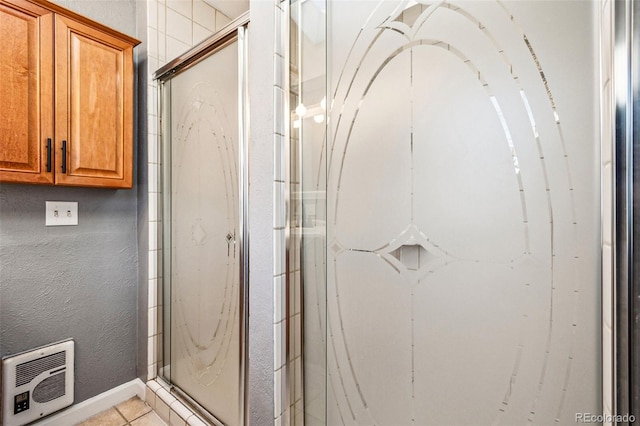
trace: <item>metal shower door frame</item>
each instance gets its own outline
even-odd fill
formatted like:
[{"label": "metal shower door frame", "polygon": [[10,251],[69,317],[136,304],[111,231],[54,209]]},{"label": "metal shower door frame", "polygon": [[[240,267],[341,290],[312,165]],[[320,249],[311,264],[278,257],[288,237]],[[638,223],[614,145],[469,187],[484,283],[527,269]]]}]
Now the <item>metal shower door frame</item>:
[{"label": "metal shower door frame", "polygon": [[[248,423],[248,334],[249,326],[248,319],[249,287],[249,223],[248,219],[249,205],[249,116],[248,73],[248,37],[249,11],[231,22],[215,34],[203,41],[157,70],[152,76],[158,83],[158,93],[159,107],[158,116],[159,124],[160,156],[166,158],[166,144],[162,142],[166,127],[170,122],[162,119],[168,112],[168,106],[165,102],[165,86],[175,76],[187,70],[233,42],[238,42],[238,171],[238,207],[239,233],[238,237],[239,265],[239,306],[240,314],[239,335],[240,353],[239,368],[240,426]],[[215,425],[226,426],[176,385],[160,371],[161,363],[158,363],[158,377],[167,383],[169,391],[185,401]],[[170,252],[162,248],[159,255],[165,283],[159,284],[158,297],[163,298],[163,287],[167,285],[166,279],[171,276]],[[160,208],[163,223],[171,220],[171,209],[169,197],[164,196]],[[165,161],[161,160],[163,194],[167,193],[166,185],[170,185],[171,171]],[[165,320],[163,311],[159,310],[158,324]],[[158,344],[158,353],[162,353],[164,345],[162,340]],[[160,225],[159,234],[163,240],[167,238]],[[165,328],[165,334],[170,340],[170,330]],[[165,253],[169,253],[168,261]]]}]

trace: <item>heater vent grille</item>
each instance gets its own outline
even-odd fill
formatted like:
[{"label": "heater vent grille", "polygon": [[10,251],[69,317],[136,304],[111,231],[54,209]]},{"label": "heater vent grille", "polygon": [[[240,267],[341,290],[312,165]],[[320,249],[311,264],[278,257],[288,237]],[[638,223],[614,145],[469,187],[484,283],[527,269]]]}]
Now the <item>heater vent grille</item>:
[{"label": "heater vent grille", "polygon": [[2,389],[0,389],[0,426],[24,426],[71,405],[74,399],[74,343],[73,339],[69,339],[2,358]]},{"label": "heater vent grille", "polygon": [[66,358],[66,351],[62,351],[50,355],[39,358],[38,359],[23,363],[16,366],[16,387],[29,383],[36,377],[46,371],[56,368],[65,366]]},{"label": "heater vent grille", "polygon": [[48,402],[65,395],[66,386],[65,388],[66,375],[64,371],[45,379],[36,386],[33,391],[32,397],[35,402],[42,403]]}]

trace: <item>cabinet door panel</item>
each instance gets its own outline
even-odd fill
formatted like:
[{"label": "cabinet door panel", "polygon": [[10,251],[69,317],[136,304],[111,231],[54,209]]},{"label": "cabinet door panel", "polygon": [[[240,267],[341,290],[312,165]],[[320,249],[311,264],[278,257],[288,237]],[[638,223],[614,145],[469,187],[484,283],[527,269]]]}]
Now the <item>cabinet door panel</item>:
[{"label": "cabinet door panel", "polygon": [[61,164],[66,160],[66,174],[60,166],[56,179],[56,184],[131,188],[132,163],[132,50],[131,46],[83,24],[57,16],[56,21],[56,136],[57,142],[66,141],[67,150],[65,159],[60,148],[56,152]]},{"label": "cabinet door panel", "polygon": [[53,183],[53,174],[47,171],[47,138],[53,138],[53,88],[52,83],[53,61],[53,13],[29,3],[20,1],[10,3],[0,2],[0,56],[3,59],[0,64],[0,98],[3,102],[3,113],[0,122],[0,181],[11,182]]}]

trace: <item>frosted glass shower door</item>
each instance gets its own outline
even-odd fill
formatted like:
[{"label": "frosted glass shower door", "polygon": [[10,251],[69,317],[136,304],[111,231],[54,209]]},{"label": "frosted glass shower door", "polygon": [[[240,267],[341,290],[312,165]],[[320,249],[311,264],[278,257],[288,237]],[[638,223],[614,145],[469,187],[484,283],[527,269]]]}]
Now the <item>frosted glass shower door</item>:
[{"label": "frosted glass shower door", "polygon": [[[291,191],[301,202],[303,308],[304,346],[304,425],[574,425],[576,413],[601,413],[600,264],[598,29],[600,1],[305,1],[290,28],[301,53],[292,52],[292,79],[298,92],[291,106],[293,157]],[[310,8],[326,3],[326,91],[317,94],[321,54],[311,55],[309,46],[323,49]],[[326,126],[312,116],[327,107]],[[313,233],[326,224],[324,245]],[[322,371],[319,353],[326,354],[326,371]],[[306,201],[326,190],[326,205],[321,197]]]},{"label": "frosted glass shower door", "polygon": [[181,71],[163,83],[164,121],[164,164],[165,230],[165,291],[165,345],[164,376],[179,390],[179,394],[198,404],[224,425],[241,425],[243,420],[243,320],[243,254],[241,248],[243,197],[241,109],[239,89],[242,76],[238,39],[224,43],[205,58]]}]

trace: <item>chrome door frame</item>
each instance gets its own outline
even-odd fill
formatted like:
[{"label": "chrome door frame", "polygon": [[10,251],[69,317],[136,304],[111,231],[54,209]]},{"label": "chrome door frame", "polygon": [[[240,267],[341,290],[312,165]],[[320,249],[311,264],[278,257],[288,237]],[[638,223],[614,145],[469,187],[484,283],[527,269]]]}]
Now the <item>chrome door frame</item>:
[{"label": "chrome door frame", "polygon": [[[152,76],[158,83],[159,110],[157,115],[159,122],[160,155],[166,158],[165,144],[163,143],[164,125],[162,118],[166,113],[164,102],[164,86],[173,77],[187,70],[233,42],[238,41],[238,119],[239,127],[238,131],[239,201],[239,266],[240,351],[240,410],[239,417],[241,426],[248,424],[248,343],[249,325],[248,321],[249,291],[249,171],[249,114],[248,75],[248,25],[250,20],[248,11],[231,22],[219,31],[157,70]],[[157,376],[167,383],[169,391],[186,402],[201,415],[217,426],[226,426],[222,422],[163,375],[159,370]],[[164,199],[162,211],[163,222],[170,219],[170,212],[167,208],[168,200]],[[162,180],[163,184],[170,175],[166,162],[162,161]],[[170,276],[170,265],[162,261],[163,277]],[[163,286],[159,286],[159,298],[163,297]],[[159,312],[159,323],[164,320],[163,313]],[[159,342],[159,352],[164,346],[163,342]],[[159,255],[164,256],[164,248]]]},{"label": "chrome door frame", "polygon": [[640,194],[636,187],[640,174],[637,170],[638,165],[636,160],[640,154],[640,3],[630,0],[613,0],[613,44],[614,54],[613,69],[614,91],[612,110],[614,129],[614,143],[613,178],[614,194],[613,299],[612,308],[613,312],[612,373],[612,411],[614,424],[632,424],[624,419],[614,419],[627,414],[640,418],[640,326],[636,321],[640,316],[640,252],[636,252],[635,238],[640,230],[635,224],[640,218]]}]

